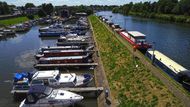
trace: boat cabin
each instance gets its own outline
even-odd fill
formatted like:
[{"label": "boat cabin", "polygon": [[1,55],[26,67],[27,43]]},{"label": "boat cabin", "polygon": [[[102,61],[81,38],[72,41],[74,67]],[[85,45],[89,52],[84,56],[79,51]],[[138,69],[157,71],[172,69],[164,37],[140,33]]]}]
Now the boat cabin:
[{"label": "boat cabin", "polygon": [[48,71],[39,71],[35,73],[33,77],[34,77],[31,83],[32,87],[34,85],[41,85],[52,86],[56,86],[61,85],[66,86],[70,87],[68,86],[75,86],[76,82],[76,77],[77,77],[75,73],[67,73],[63,74],[59,73],[59,70],[52,70]]},{"label": "boat cabin", "polygon": [[128,34],[130,35],[130,39],[137,44],[139,43],[140,44],[141,43],[142,44],[146,42],[146,35],[141,33],[142,32],[134,31],[129,31]]},{"label": "boat cabin", "polygon": [[52,93],[53,89],[49,87],[45,86],[41,85],[43,86],[39,85],[34,86],[30,87],[30,88],[25,101],[24,103],[27,104],[36,104],[38,100],[39,101],[41,99],[42,99],[48,96]]}]

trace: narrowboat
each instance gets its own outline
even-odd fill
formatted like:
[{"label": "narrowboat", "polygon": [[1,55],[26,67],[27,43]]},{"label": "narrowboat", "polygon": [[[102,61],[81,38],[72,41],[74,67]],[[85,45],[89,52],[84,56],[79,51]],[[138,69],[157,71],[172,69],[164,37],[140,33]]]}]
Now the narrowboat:
[{"label": "narrowboat", "polygon": [[59,23],[56,23],[47,27],[43,27],[39,29],[39,32],[43,32],[52,31],[59,31],[64,30],[64,26],[63,25]]},{"label": "narrowboat", "polygon": [[66,91],[62,89],[54,89],[46,86],[38,85],[30,88],[29,92],[27,93],[27,97],[23,100],[19,106],[20,107],[61,107],[70,106],[74,105],[74,104],[79,102],[84,99],[84,97],[80,95],[76,94],[72,92]]},{"label": "narrowboat", "polygon": [[35,55],[36,59],[38,59],[42,57],[53,57],[68,56],[80,56],[85,55],[91,51],[88,51],[93,49],[93,47],[89,47],[85,50],[81,49],[75,50],[49,50],[41,52],[39,52],[39,53]]},{"label": "narrowboat", "polygon": [[61,42],[82,42],[86,41],[91,37],[89,36],[62,36],[56,41]]},{"label": "narrowboat", "polygon": [[190,90],[190,71],[179,64],[168,57],[162,53],[156,50],[148,49],[146,53],[146,55],[151,61],[152,59],[153,64],[154,64],[158,67],[160,68],[168,74],[173,78],[183,85],[184,87],[185,88],[189,90]]},{"label": "narrowboat", "polygon": [[145,51],[150,48],[153,47],[148,43],[146,41],[146,35],[145,35],[140,32],[136,31],[132,31],[126,32],[127,31],[123,31],[118,33],[126,40],[135,48],[140,50]]},{"label": "narrowboat", "polygon": [[45,47],[41,47],[38,52],[39,53],[43,53],[43,51],[54,50],[71,50],[84,49],[91,48],[92,49],[95,47],[92,45],[87,47],[77,46],[69,45],[71,46],[50,46],[52,47],[49,46]]},{"label": "narrowboat", "polygon": [[43,37],[60,37],[62,35],[67,35],[68,33],[64,31],[49,31],[45,32],[40,32],[40,35],[38,36]]},{"label": "narrowboat", "polygon": [[88,53],[87,55],[83,56],[73,56],[59,57],[55,57],[41,58],[38,60],[38,64],[57,64],[72,63],[89,63],[93,62],[91,58],[91,55],[93,55]]}]

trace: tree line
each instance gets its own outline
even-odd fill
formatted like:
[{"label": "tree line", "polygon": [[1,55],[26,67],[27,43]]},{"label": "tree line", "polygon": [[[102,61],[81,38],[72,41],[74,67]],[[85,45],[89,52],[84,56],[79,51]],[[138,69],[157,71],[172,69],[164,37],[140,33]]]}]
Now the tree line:
[{"label": "tree line", "polygon": [[121,13],[125,15],[131,14],[129,15],[134,15],[151,18],[156,18],[173,21],[180,22],[186,22],[190,23],[190,17],[189,19],[190,13],[190,0],[160,0],[157,2],[143,2],[135,3],[129,2],[131,3],[127,4],[113,8],[112,11],[115,13]]},{"label": "tree line", "polygon": [[10,14],[12,9],[11,6],[10,6],[5,2],[1,2],[0,0],[0,15],[3,15]]}]

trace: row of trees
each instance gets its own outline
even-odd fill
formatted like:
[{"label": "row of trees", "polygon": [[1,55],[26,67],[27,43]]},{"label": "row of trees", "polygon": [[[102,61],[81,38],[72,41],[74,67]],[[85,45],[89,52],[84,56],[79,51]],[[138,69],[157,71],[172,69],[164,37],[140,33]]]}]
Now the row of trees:
[{"label": "row of trees", "polygon": [[6,2],[1,2],[0,0],[0,15],[4,15],[12,13],[11,12],[11,7],[10,9],[11,5],[10,7]]},{"label": "row of trees", "polygon": [[133,4],[132,2],[119,7],[115,7],[113,10],[113,12],[119,12],[124,14],[128,14],[129,12],[133,12],[150,13],[157,13],[168,14],[185,15],[190,15],[190,0],[179,0],[181,1],[175,0],[160,0],[157,2],[152,2],[154,3],[148,2],[144,2],[144,3],[142,2]]}]

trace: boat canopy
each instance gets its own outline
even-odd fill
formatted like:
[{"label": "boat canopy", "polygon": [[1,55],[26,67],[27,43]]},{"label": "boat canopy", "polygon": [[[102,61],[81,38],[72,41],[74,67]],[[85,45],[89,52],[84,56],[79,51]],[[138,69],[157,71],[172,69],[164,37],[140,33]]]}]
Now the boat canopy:
[{"label": "boat canopy", "polygon": [[31,86],[28,93],[30,94],[31,93],[43,93],[47,95],[51,94],[51,93],[53,89],[47,86],[41,85],[33,85],[35,86]]}]

